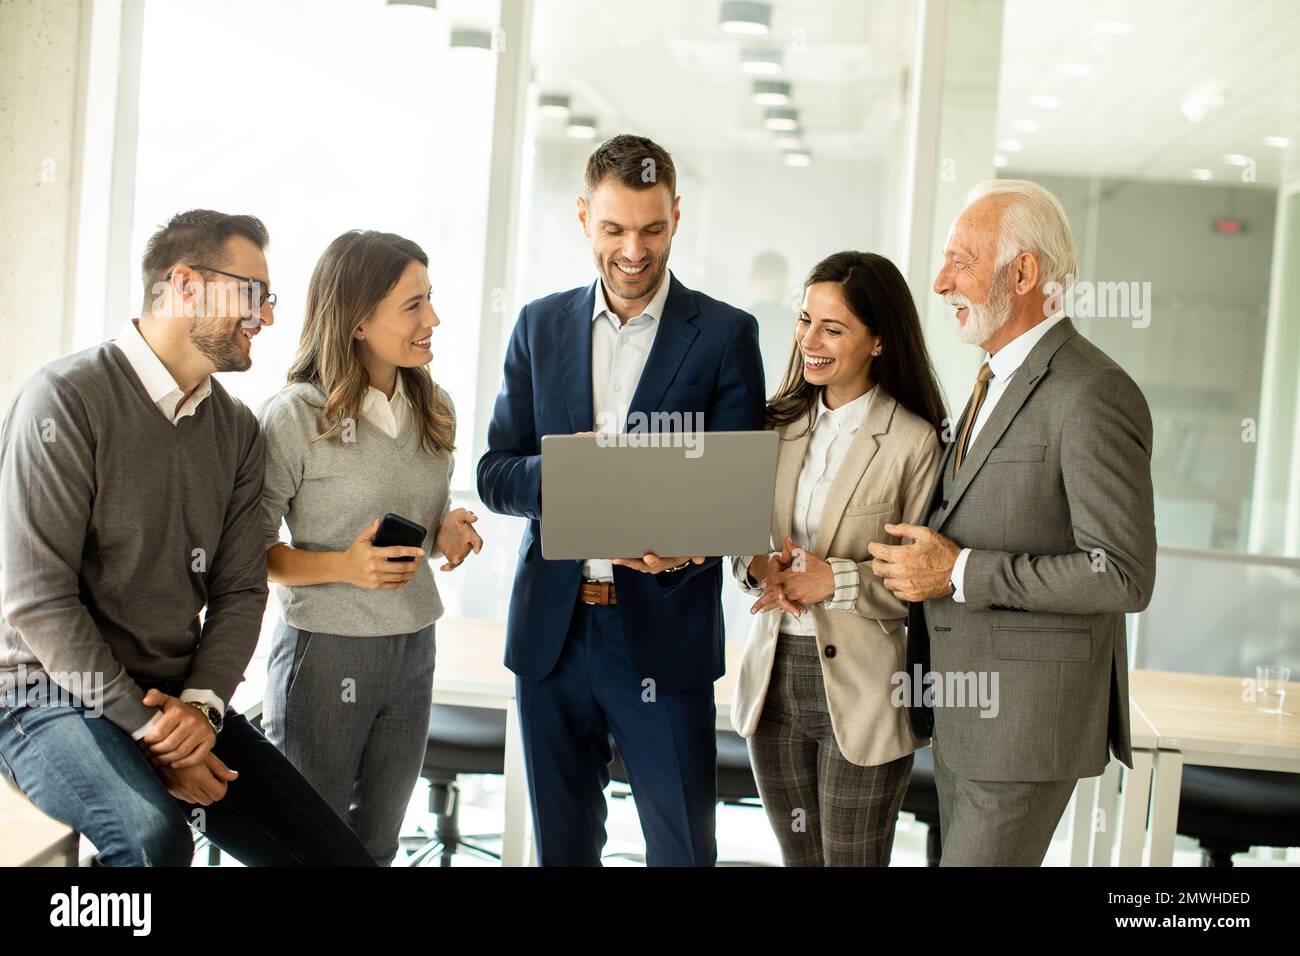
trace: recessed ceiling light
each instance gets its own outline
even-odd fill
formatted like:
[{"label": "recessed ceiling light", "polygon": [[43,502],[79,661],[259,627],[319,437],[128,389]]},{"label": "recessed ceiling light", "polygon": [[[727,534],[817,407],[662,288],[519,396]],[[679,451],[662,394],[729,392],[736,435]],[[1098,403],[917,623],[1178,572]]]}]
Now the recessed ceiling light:
[{"label": "recessed ceiling light", "polygon": [[764,125],[767,129],[775,131],[792,131],[798,129],[798,111],[791,107],[769,107],[764,110]]},{"label": "recessed ceiling light", "polygon": [[783,153],[783,164],[796,167],[807,167],[811,165],[812,159],[811,154],[804,150],[793,150]]},{"label": "recessed ceiling light", "polygon": [[1183,95],[1180,105],[1181,109],[1188,122],[1200,122],[1207,116],[1210,110],[1224,105],[1226,99],[1222,85],[1216,82],[1208,82],[1195,87]]},{"label": "recessed ceiling light", "polygon": [[1022,150],[1023,146],[1022,142],[1017,139],[1004,139],[999,144],[999,148],[1006,152],[1018,152]]},{"label": "recessed ceiling light", "polygon": [[1043,109],[1057,109],[1060,105],[1060,99],[1055,96],[1048,96],[1044,95],[1032,97],[1030,101],[1033,106]]},{"label": "recessed ceiling light", "polygon": [[1091,67],[1087,64],[1083,63],[1062,63],[1057,66],[1057,70],[1064,75],[1081,77],[1090,75],[1091,71]]},{"label": "recessed ceiling light", "polygon": [[759,79],[754,81],[752,95],[753,102],[760,105],[773,106],[784,106],[790,104],[792,88],[788,81]]},{"label": "recessed ceiling light", "polygon": [[1012,123],[1012,128],[1018,132],[1027,133],[1034,133],[1039,131],[1039,122],[1032,120],[1018,120]]},{"label": "recessed ceiling light", "polygon": [[567,118],[571,112],[570,97],[566,94],[551,94],[541,93],[538,98],[538,108],[540,113],[547,116],[562,118]]},{"label": "recessed ceiling light", "polygon": [[752,74],[769,76],[781,74],[783,66],[783,56],[780,50],[757,48],[747,48],[741,50],[739,63],[741,70]]},{"label": "recessed ceiling light", "polygon": [[771,9],[770,4],[756,0],[724,0],[721,4],[720,25],[724,31],[744,35],[764,35],[770,31]]},{"label": "recessed ceiling light", "polygon": [[1203,181],[1213,179],[1213,174],[1212,170],[1204,168],[1196,168],[1189,171],[1192,178]]},{"label": "recessed ceiling light", "polygon": [[596,121],[594,117],[584,116],[586,117],[573,117],[570,121],[566,130],[568,136],[579,139],[593,139],[596,134]]},{"label": "recessed ceiling light", "polygon": [[450,32],[449,46],[453,49],[472,49],[493,50],[493,35],[491,30],[472,27],[453,27]]},{"label": "recessed ceiling light", "polygon": [[1290,143],[1290,138],[1283,136],[1267,136],[1262,139],[1264,145],[1275,148],[1287,148]]},{"label": "recessed ceiling light", "polygon": [[1124,21],[1094,21],[1092,25],[1093,32],[1102,34],[1119,35],[1130,33],[1132,29],[1130,25]]},{"label": "recessed ceiling light", "polygon": [[1223,154],[1222,161],[1226,164],[1241,167],[1249,166],[1253,161],[1250,157],[1242,154]]},{"label": "recessed ceiling light", "polygon": [[1003,154],[995,154],[993,158],[993,165],[997,168],[1005,168],[1008,164],[1008,158]]}]

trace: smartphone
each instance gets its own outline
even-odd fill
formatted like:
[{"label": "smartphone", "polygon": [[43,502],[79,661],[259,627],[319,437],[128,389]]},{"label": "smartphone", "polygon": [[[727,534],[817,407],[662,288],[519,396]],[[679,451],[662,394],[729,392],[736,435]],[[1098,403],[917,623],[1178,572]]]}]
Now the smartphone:
[{"label": "smartphone", "polygon": [[[391,547],[395,546],[422,547],[427,532],[425,528],[417,523],[393,513],[389,513],[383,516],[380,526],[370,542],[377,547]],[[416,558],[409,556],[387,559],[399,562],[412,562]]]}]

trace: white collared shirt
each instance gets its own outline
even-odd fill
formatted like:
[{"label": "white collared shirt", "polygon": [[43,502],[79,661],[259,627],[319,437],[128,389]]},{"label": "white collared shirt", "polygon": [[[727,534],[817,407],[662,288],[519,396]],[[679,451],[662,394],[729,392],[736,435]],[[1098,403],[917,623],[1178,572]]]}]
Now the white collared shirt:
[{"label": "white collared shirt", "polygon": [[[592,324],[592,388],[593,430],[616,435],[625,429],[631,403],[655,339],[670,287],[671,273],[666,269],[661,283],[643,312],[624,323],[609,308],[601,279],[596,282]],[[613,580],[613,566],[610,560],[591,559],[584,562],[583,577],[587,580],[608,582]]]},{"label": "white collared shirt", "polygon": [[[968,454],[979,432],[987,422],[1010,382],[1036,344],[1056,325],[1064,319],[1064,312],[1059,312],[1053,316],[1027,330],[1005,345],[996,354],[988,356],[987,361],[993,376],[989,379],[985,399],[973,423],[967,447]],[[959,553],[950,575],[950,579],[954,587],[953,600],[964,604],[964,570],[971,548],[964,548]]]},{"label": "white collared shirt", "polygon": [[[211,394],[211,376],[206,377],[188,397],[140,333],[136,320],[132,318],[112,341],[123,354],[153,403],[172,425],[177,425],[181,419],[195,414],[199,404]],[[179,695],[182,701],[208,704],[224,714],[226,704],[211,690],[187,688]],[[138,740],[152,728],[161,715],[160,709],[148,722],[133,733],[131,738]]]},{"label": "white collared shirt", "polygon": [[362,416],[373,425],[391,438],[396,438],[405,426],[410,414],[410,402],[404,391],[402,377],[399,370],[393,395],[391,399],[385,396],[383,392],[373,386],[369,387],[364,397],[361,410]]},{"label": "white collared shirt", "polygon": [[194,414],[201,402],[211,394],[211,376],[207,377],[187,396],[140,333],[135,319],[131,319],[113,341],[126,358],[144,387],[150,399],[171,424],[177,424],[181,419]]},{"label": "white collared shirt", "polygon": [[[865,421],[877,391],[874,386],[861,396],[832,410],[824,403],[824,389],[818,401],[812,431],[796,485],[790,536],[795,545],[807,549],[813,548],[819,529],[822,509],[826,497],[856,433]],[[786,633],[813,635],[815,631],[811,612],[798,617],[787,612],[782,614],[779,629]],[[837,592],[833,599],[842,599],[839,577],[841,568],[836,567]],[[858,569],[850,563],[855,580]]]}]

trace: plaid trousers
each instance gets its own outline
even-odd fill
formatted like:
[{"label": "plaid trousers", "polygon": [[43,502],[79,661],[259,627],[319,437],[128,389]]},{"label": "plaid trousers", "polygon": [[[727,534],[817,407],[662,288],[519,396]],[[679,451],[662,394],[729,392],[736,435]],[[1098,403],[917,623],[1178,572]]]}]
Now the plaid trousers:
[{"label": "plaid trousers", "polygon": [[762,803],[779,842],[784,866],[888,866],[896,821],[914,762],[911,754],[879,766],[858,766],[843,756],[833,733],[815,637],[783,633],[779,635],[772,675],[758,727],[747,743]]}]

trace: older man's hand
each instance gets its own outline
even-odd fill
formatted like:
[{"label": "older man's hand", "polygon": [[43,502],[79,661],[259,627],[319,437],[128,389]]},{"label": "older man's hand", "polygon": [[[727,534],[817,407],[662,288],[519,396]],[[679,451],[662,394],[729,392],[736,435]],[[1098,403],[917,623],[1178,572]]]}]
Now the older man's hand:
[{"label": "older man's hand", "polygon": [[912,544],[894,546],[873,542],[868,545],[868,551],[872,555],[871,570],[882,579],[882,583],[899,599],[913,602],[944,596],[952,593],[951,573],[960,549],[953,541],[923,526],[908,524],[885,524],[884,528],[888,533],[913,540]]}]

